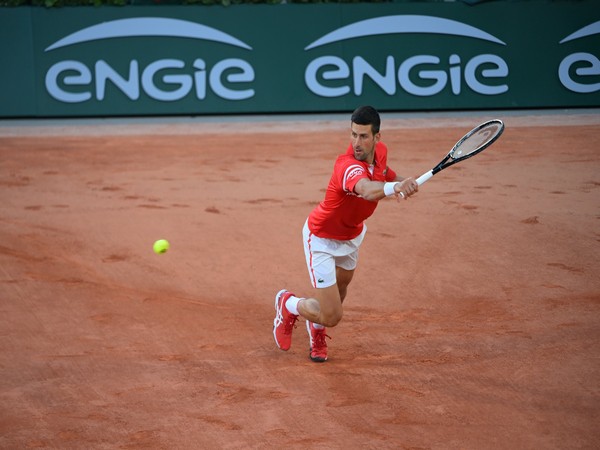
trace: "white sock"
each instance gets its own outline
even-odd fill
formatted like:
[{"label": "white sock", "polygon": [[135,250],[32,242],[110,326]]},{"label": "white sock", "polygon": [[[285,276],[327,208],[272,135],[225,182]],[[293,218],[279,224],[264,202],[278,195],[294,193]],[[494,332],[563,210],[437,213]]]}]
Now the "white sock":
[{"label": "white sock", "polygon": [[299,315],[299,313],[297,308],[298,302],[302,299],[291,295],[288,299],[285,304],[287,310],[291,313],[295,315]]},{"label": "white sock", "polygon": [[327,327],[322,326],[324,325],[318,324],[313,322],[313,327],[316,329],[323,329]]}]

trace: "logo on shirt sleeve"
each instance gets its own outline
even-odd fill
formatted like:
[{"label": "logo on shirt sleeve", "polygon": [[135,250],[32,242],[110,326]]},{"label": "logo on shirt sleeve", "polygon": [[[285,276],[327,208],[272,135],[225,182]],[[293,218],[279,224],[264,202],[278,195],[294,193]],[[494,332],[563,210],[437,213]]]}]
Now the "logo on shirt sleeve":
[{"label": "logo on shirt sleeve", "polygon": [[346,176],[346,180],[350,181],[352,179],[366,172],[365,171],[362,167],[358,167],[360,168],[352,169]]},{"label": "logo on shirt sleeve", "polygon": [[366,170],[362,166],[358,165],[353,165],[348,167],[345,171],[343,181],[343,190],[349,193],[348,185],[352,180],[364,174]]},{"label": "logo on shirt sleeve", "polygon": [[365,171],[363,167],[359,166],[352,166],[347,170],[345,180],[346,178],[346,182],[350,181],[358,176],[359,176],[365,173]]}]

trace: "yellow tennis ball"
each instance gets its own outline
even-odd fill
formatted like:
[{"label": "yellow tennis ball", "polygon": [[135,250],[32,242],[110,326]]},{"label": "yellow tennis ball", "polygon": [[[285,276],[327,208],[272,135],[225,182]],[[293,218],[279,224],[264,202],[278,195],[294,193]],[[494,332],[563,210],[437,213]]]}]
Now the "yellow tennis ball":
[{"label": "yellow tennis ball", "polygon": [[170,246],[169,242],[168,241],[164,239],[159,239],[161,240],[158,240],[154,243],[153,248],[154,252],[158,254],[166,253]]}]

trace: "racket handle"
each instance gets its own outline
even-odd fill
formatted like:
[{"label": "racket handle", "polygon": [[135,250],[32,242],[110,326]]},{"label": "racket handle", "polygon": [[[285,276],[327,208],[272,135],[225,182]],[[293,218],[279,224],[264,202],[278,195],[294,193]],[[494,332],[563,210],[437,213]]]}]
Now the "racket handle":
[{"label": "racket handle", "polygon": [[428,180],[433,176],[433,172],[431,169],[430,171],[424,174],[418,178],[417,179],[416,181],[419,186],[426,182]]}]

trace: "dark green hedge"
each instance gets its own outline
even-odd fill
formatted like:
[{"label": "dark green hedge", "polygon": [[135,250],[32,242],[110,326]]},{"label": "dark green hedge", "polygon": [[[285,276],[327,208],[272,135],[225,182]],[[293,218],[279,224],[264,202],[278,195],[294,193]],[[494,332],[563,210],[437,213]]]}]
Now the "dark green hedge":
[{"label": "dark green hedge", "polygon": [[235,4],[269,4],[302,3],[306,4],[315,3],[382,3],[396,1],[394,0],[0,0],[0,6],[25,6],[48,7],[87,6],[116,6],[139,5],[222,5],[227,6]]}]

